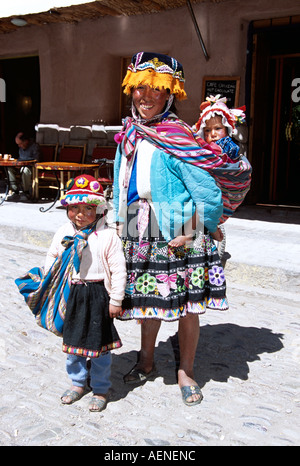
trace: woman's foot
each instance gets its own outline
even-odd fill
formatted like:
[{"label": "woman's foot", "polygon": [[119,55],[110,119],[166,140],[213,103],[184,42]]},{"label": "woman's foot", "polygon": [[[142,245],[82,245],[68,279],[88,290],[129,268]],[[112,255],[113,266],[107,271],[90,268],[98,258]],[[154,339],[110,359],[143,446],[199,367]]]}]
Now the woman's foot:
[{"label": "woman's foot", "polygon": [[66,390],[62,396],[61,395],[61,400],[63,404],[71,404],[77,401],[83,397],[86,392],[86,387],[72,386],[70,390]]},{"label": "woman's foot", "polygon": [[123,377],[124,383],[130,384],[134,384],[146,381],[154,376],[156,372],[156,369],[154,365],[150,367],[149,365],[150,369],[144,370],[138,363]]},{"label": "woman's foot", "polygon": [[178,384],[182,392],[182,394],[185,404],[189,405],[189,406],[200,403],[203,397],[203,396],[200,389],[194,379],[186,374],[184,370],[180,369],[178,371]]},{"label": "woman's foot", "polygon": [[92,412],[99,412],[106,408],[107,400],[107,396],[103,394],[94,394],[89,405],[89,410]]}]

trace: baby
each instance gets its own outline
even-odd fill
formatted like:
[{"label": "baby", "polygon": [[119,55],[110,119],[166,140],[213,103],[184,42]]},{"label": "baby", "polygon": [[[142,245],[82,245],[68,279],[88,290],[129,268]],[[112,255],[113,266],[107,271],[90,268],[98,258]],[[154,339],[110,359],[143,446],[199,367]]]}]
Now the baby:
[{"label": "baby", "polygon": [[[202,102],[200,106],[200,117],[194,128],[200,137],[211,146],[215,153],[227,155],[227,162],[233,163],[239,160],[239,146],[233,141],[232,136],[234,130],[237,122],[242,123],[245,121],[244,107],[237,109],[229,109],[226,104],[227,100],[219,95],[208,97],[205,102]],[[169,245],[173,247],[180,247],[192,239],[191,235],[187,234],[186,235],[178,236],[169,242]],[[210,234],[217,241],[222,241],[223,237],[223,232],[218,228],[216,232]],[[218,144],[218,148],[214,147],[214,144]]]},{"label": "baby", "polygon": [[206,97],[206,101],[202,102],[200,106],[200,116],[194,128],[197,134],[209,144],[213,145],[216,144],[220,147],[223,154],[227,154],[229,159],[228,162],[234,162],[238,161],[240,157],[239,150],[239,146],[233,141],[232,136],[236,128],[237,123],[241,124],[245,122],[245,107],[234,109],[229,109],[226,104],[227,100],[226,97],[222,98],[220,95]]}]

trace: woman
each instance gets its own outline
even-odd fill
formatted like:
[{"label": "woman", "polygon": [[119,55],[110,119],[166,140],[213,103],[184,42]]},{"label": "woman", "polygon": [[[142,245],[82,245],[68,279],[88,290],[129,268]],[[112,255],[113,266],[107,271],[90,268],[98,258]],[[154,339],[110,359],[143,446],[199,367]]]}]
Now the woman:
[{"label": "woman", "polygon": [[[127,265],[128,281],[121,320],[136,319],[141,320],[141,348],[137,364],[124,378],[125,383],[138,383],[151,377],[155,373],[154,358],[155,341],[161,322],[179,320],[178,333],[180,352],[180,364],[178,372],[178,382],[185,405],[194,405],[201,402],[202,393],[194,379],[193,367],[199,336],[199,314],[204,313],[207,307],[223,310],[228,309],[224,274],[213,239],[222,240],[222,233],[217,227],[223,212],[222,192],[209,172],[213,162],[221,160],[209,150],[202,148],[194,137],[192,130],[173,113],[175,99],[182,100],[186,98],[183,69],[175,59],[161,54],[141,52],[134,55],[123,82],[125,93],[132,96],[132,117],[125,120],[123,129],[116,139],[119,144],[115,162],[114,183],[114,205],[116,220],[122,229],[122,237]],[[189,238],[191,243],[177,247],[172,241],[181,235]]]}]

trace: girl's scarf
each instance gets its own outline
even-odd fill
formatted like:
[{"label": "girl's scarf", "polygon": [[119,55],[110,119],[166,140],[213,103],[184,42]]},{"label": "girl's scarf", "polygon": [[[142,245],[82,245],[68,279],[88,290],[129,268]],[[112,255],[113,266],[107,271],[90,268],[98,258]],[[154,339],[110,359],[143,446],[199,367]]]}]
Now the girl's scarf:
[{"label": "girl's scarf", "polygon": [[48,273],[45,276],[43,268],[35,267],[22,277],[14,280],[24,298],[26,303],[34,315],[38,324],[42,327],[59,336],[62,335],[66,306],[70,291],[73,269],[78,273],[83,249],[88,245],[88,236],[96,229],[97,220],[85,229],[76,232],[74,236],[65,236],[61,242],[65,249],[62,254],[56,258]]},{"label": "girl's scarf", "polygon": [[[173,114],[169,114],[168,117],[157,123],[153,123],[149,126],[139,123],[128,116],[124,121],[122,131],[117,135],[115,139],[117,143],[121,143],[121,150],[129,163],[133,155],[136,145],[138,139],[145,139],[159,149],[163,150],[184,162],[193,164],[204,170],[208,171],[214,178],[222,192],[223,206],[223,214],[220,220],[221,224],[229,218],[243,201],[250,188],[252,168],[247,158],[243,156],[237,162],[233,163],[225,154],[220,154],[220,148],[215,144],[210,145],[195,134],[189,126]],[[129,182],[128,175],[128,170],[126,170],[124,182],[124,186],[127,187]]]}]

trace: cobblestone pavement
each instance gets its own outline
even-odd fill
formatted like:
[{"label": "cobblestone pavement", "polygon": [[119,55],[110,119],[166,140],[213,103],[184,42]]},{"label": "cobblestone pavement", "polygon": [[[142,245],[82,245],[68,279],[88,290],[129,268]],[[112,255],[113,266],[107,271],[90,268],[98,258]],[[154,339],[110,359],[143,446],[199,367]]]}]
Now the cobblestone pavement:
[{"label": "cobblestone pavement", "polygon": [[9,241],[1,247],[0,353],[1,394],[0,403],[0,446],[125,446],[175,446],[182,448],[201,446],[299,446],[300,432],[300,416],[299,372],[300,346],[299,295],[270,288],[252,288],[242,283],[238,286],[228,282],[228,295],[231,310],[225,312],[209,311],[200,319],[201,328],[196,360],[196,378],[205,396],[200,406],[188,407],[182,403],[175,376],[175,358],[178,348],[176,339],[177,323],[162,324],[157,343],[156,352],[157,378],[138,387],[129,387],[123,384],[122,377],[134,364],[139,346],[139,325],[134,322],[116,322],[124,346],[113,353],[112,389],[107,407],[102,413],[89,413],[88,408],[90,393],[72,406],[61,405],[59,396],[70,386],[65,370],[65,356],[61,350],[61,339],[38,327],[13,281],[32,267],[43,264],[45,249],[15,244]]}]

